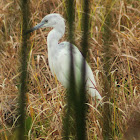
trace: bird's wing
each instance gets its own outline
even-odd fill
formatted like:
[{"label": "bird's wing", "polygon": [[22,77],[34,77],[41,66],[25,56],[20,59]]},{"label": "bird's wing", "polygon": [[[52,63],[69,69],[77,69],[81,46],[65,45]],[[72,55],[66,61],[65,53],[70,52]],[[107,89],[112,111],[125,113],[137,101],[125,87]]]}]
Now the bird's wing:
[{"label": "bird's wing", "polygon": [[[59,52],[57,58],[57,65],[56,63],[57,70],[59,66],[59,71],[57,71],[57,74],[56,74],[59,81],[67,88],[68,84],[69,86],[69,82],[70,76],[69,78],[70,70],[71,70],[70,67],[70,60],[71,62],[70,53],[70,44],[67,42],[63,42],[59,44]],[[73,55],[74,61],[73,61],[74,66],[74,70],[76,83],[79,83],[80,82],[81,72],[82,61],[81,61],[83,57],[79,50],[78,49],[78,48],[73,45],[72,44],[73,48]]]},{"label": "bird's wing", "polygon": [[[56,63],[59,64],[59,69],[60,67],[59,71],[60,69],[61,73],[64,75],[58,74],[60,75],[61,75],[61,78],[59,79],[62,79],[62,76],[64,76],[68,81],[69,83],[69,74],[71,69],[70,68],[70,60],[71,62],[70,55],[70,43],[68,42],[63,42],[59,44],[60,49],[61,47],[57,61],[60,61]],[[82,60],[84,60],[85,62],[85,60],[82,55],[81,53],[76,46],[72,45],[73,49],[72,48],[73,54],[73,60],[74,68],[75,78],[77,85],[81,80],[81,76],[82,64]]]},{"label": "bird's wing", "polygon": [[[69,84],[70,79],[69,81],[70,67],[70,60],[71,62],[70,55],[70,43],[68,42],[63,42],[59,44],[59,47],[62,48],[58,50],[60,50],[57,61],[57,64],[59,64],[59,69],[60,73],[57,75],[59,75],[58,80],[67,88]],[[81,53],[76,46],[72,45],[73,49],[73,58],[74,70],[76,86],[78,89],[80,83],[82,79],[81,77],[82,69],[82,61],[85,60],[82,55]],[[90,67],[86,61],[86,76],[85,74],[86,82],[86,87],[89,92],[92,95],[90,96],[94,96],[99,94],[97,90],[95,88],[96,84],[93,73]],[[99,96],[100,98],[100,95]]]}]

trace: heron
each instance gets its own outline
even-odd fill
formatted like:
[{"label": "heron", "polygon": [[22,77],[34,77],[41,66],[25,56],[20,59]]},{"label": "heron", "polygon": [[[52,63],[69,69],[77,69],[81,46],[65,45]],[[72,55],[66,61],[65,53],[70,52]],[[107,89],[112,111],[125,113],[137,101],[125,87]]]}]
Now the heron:
[{"label": "heron", "polygon": [[101,96],[98,91],[96,87],[96,84],[93,73],[89,65],[85,59],[83,57],[81,53],[75,45],[71,44],[71,46],[69,42],[63,42],[59,43],[59,41],[63,36],[65,32],[65,21],[63,17],[60,14],[56,13],[51,13],[53,14],[46,15],[41,21],[41,22],[26,32],[29,33],[30,33],[40,28],[45,28],[49,27],[53,28],[48,34],[47,39],[48,55],[48,59],[49,65],[51,72],[54,77],[56,76],[57,80],[67,89],[69,87],[70,75],[70,69],[71,71],[70,64],[71,60],[70,55],[70,48],[72,45],[73,63],[75,79],[75,86],[78,90],[79,83],[81,82],[82,64],[82,61],[85,61],[86,65],[85,82],[85,87],[87,92],[92,97],[100,100],[101,98]]}]

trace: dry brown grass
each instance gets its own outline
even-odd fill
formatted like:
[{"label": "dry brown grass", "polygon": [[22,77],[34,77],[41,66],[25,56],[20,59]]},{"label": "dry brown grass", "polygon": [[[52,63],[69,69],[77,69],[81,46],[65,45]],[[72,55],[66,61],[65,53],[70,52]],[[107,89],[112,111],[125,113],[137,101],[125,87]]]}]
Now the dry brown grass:
[{"label": "dry brown grass", "polygon": [[[135,137],[132,127],[140,123],[137,117],[140,113],[140,96],[139,92],[140,74],[140,67],[139,63],[140,57],[140,13],[139,9],[140,9],[139,1],[135,1],[127,3],[121,0],[115,2],[111,9],[112,14],[112,23],[113,27],[112,32],[113,36],[111,48],[112,54],[112,64],[110,68],[111,80],[111,86],[112,98],[109,103],[112,104],[113,113],[112,116],[112,123],[113,137],[117,140],[123,138],[127,138],[127,133],[131,134],[132,137]],[[27,111],[27,117],[31,125],[31,128],[28,135],[31,139],[62,139],[62,119],[64,108],[66,104],[65,99],[65,89],[52,76],[48,66],[46,38],[49,30],[47,29],[43,31],[39,30],[32,34],[31,39],[30,37],[31,45],[30,56],[28,65],[29,77],[29,91],[27,95],[28,100]],[[21,30],[20,8],[18,0],[1,0],[0,11],[0,87],[0,135],[1,139],[8,139],[12,136],[18,117],[16,113],[19,83],[19,74],[18,69],[20,64],[19,59],[20,56]],[[96,1],[95,3],[91,2],[91,11],[90,16],[91,22],[89,55],[91,68],[96,76],[99,90],[103,97],[104,94],[102,87],[103,62],[103,57],[102,26],[105,20],[104,13],[104,3]],[[41,21],[42,17],[50,13],[56,12],[65,15],[65,3],[61,0],[43,0],[45,1],[30,0],[31,22],[34,25]],[[89,107],[86,120],[87,128],[87,136],[88,140],[95,139],[102,139],[102,122],[101,109],[94,105],[89,98]],[[81,30],[81,20],[82,9],[80,1],[76,1],[76,5],[75,40],[76,45],[80,48],[80,41],[82,33]],[[65,36],[62,41],[67,39],[67,31]],[[133,112],[135,112],[134,118],[133,117]]]}]

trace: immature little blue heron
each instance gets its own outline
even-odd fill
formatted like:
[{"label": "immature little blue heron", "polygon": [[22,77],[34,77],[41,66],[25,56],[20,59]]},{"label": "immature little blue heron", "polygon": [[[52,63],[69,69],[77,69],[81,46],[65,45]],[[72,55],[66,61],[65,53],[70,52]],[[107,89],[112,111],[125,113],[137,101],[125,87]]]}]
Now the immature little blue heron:
[{"label": "immature little blue heron", "polygon": [[[71,69],[70,68],[70,60],[71,62],[70,55],[70,43],[68,42],[64,42],[58,43],[61,38],[64,34],[65,30],[65,24],[64,20],[60,14],[59,14],[53,13],[55,14],[50,14],[45,16],[39,24],[38,24],[27,32],[28,33],[32,32],[40,28],[47,27],[51,27],[54,29],[49,32],[47,39],[48,52],[48,56],[49,66],[53,76],[56,76],[57,78],[65,88],[68,88],[70,79],[69,74]],[[80,52],[76,46],[72,45],[73,49],[72,48],[73,52],[74,63],[73,61],[75,77],[76,88],[78,89],[78,86],[81,81],[82,63],[83,59],[85,62],[85,60]],[[95,86],[96,86],[96,82],[95,81],[94,76],[90,67],[86,61],[86,73],[85,77],[86,81],[85,80],[86,85],[86,89],[89,94],[93,97],[96,97],[96,99],[101,99],[101,97]]]}]

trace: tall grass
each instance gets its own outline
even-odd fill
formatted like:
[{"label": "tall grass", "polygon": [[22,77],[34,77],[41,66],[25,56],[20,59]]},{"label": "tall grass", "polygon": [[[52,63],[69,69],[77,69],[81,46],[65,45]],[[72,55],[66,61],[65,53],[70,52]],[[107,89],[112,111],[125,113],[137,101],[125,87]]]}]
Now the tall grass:
[{"label": "tall grass", "polygon": [[78,106],[77,97],[78,93],[76,92],[75,83],[75,76],[76,76],[74,72],[74,61],[73,50],[72,45],[73,43],[74,45],[74,37],[73,39],[74,31],[74,19],[75,13],[74,4],[74,0],[67,0],[66,3],[66,15],[68,22],[68,39],[72,44],[71,44],[69,44],[70,50],[70,63],[69,65],[70,69],[70,73],[69,71],[70,77],[69,86],[67,94],[67,110],[65,114],[64,113],[63,130],[64,134],[63,139],[65,140],[74,139],[78,139],[78,133],[79,133],[76,128],[77,128],[77,119],[78,113],[76,103]]},{"label": "tall grass", "polygon": [[[111,131],[113,138],[117,140],[122,139],[134,138],[139,139],[139,116],[140,112],[139,77],[139,50],[140,36],[139,27],[140,23],[139,18],[140,15],[139,10],[139,1],[126,1],[120,0],[118,1],[114,1],[111,8],[111,32],[112,36],[110,48],[111,52],[110,57],[112,63],[110,65],[109,72],[111,76],[110,79],[111,100],[105,103],[110,105],[112,109],[111,122]],[[53,78],[49,69],[48,62],[46,39],[49,29],[41,30],[34,32],[30,38],[31,46],[28,68],[27,68],[30,75],[29,84],[29,90],[27,96],[27,101],[26,122],[28,139],[62,139],[62,117],[63,119],[66,103],[66,94],[65,90],[60,83]],[[18,68],[20,65],[20,44],[21,40],[20,36],[21,26],[21,18],[20,14],[21,10],[18,1],[5,0],[1,0],[0,9],[1,13],[0,18],[0,83],[0,138],[3,140],[13,138],[16,134],[15,128],[17,127],[17,121],[19,117],[17,114],[17,102],[19,83],[19,73]],[[90,7],[91,11],[89,15],[90,20],[89,25],[90,29],[89,33],[90,37],[88,42],[90,47],[88,53],[89,58],[87,59],[95,75],[99,91],[103,97],[104,93],[103,78],[104,72],[103,68],[104,64],[103,36],[102,32],[106,17],[105,16],[105,3],[108,1],[90,1]],[[31,0],[30,3],[31,21],[28,21],[33,25],[37,24],[47,14],[56,12],[62,14],[65,18],[66,6],[65,1],[57,0],[48,1],[48,0],[41,1]],[[87,111],[86,124],[87,139],[103,139],[103,123],[102,108],[97,104],[93,103],[90,97],[88,97],[89,103],[86,103],[89,107]],[[81,42],[82,34],[81,21],[83,9],[81,1],[75,1],[75,20],[74,24],[75,28],[75,33],[74,37],[76,46],[81,50]],[[68,36],[68,27],[66,33],[62,40],[67,40]]]},{"label": "tall grass", "polygon": [[[18,112],[19,117],[18,121],[18,125],[19,125],[17,132],[18,131],[17,139],[25,140],[26,128],[25,130],[26,110],[26,104],[27,98],[26,100],[26,95],[28,91],[28,83],[27,85],[28,79],[28,73],[27,68],[28,60],[29,50],[27,44],[27,35],[25,35],[27,29],[29,22],[28,24],[29,18],[29,2],[26,0],[22,0],[20,1],[21,13],[21,34],[22,38],[21,47],[21,55],[20,60],[21,64],[19,72],[21,73],[20,75],[19,92],[19,96],[18,107],[19,105]],[[28,127],[28,124],[27,125]]]},{"label": "tall grass", "polygon": [[105,140],[112,139],[112,128],[111,130],[112,122],[111,116],[112,114],[112,108],[110,104],[105,102],[109,102],[111,101],[111,88],[110,90],[111,84],[111,76],[110,71],[111,63],[111,51],[110,46],[112,43],[112,36],[111,29],[112,27],[111,16],[112,0],[110,0],[106,2],[105,7],[105,13],[104,17],[105,17],[102,29],[103,35],[103,42],[104,40],[103,47],[103,54],[104,52],[103,59],[104,64],[103,67],[104,72],[103,77],[103,93],[104,99],[103,112],[103,139]]}]

